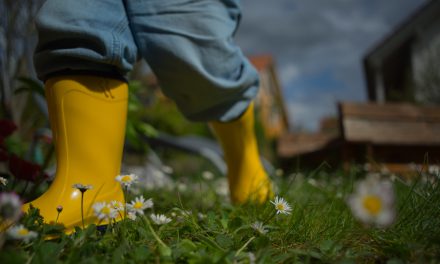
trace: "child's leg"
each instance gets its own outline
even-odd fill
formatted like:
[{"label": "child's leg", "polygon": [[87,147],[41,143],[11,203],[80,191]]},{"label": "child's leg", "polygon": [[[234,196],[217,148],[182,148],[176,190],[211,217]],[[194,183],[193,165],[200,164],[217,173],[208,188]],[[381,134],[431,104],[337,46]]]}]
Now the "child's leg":
[{"label": "child's leg", "polygon": [[93,216],[92,204],[96,202],[124,201],[121,186],[114,179],[120,172],[125,130],[128,90],[127,85],[121,76],[130,70],[135,60],[137,51],[130,30],[122,1],[104,0],[97,1],[79,0],[61,1],[47,0],[40,11],[36,21],[39,37],[39,41],[35,54],[35,64],[38,75],[45,82],[49,113],[56,148],[57,170],[54,181],[46,192],[34,201],[24,205],[23,210],[27,210],[31,204],[40,209],[40,213],[47,223],[57,220],[57,205],[63,206],[63,210],[59,216],[58,221],[66,226],[69,232],[76,226],[82,226],[81,205],[81,193],[71,186],[76,183],[93,185],[93,189],[86,191],[84,195],[84,216],[86,224],[99,222]]},{"label": "child's leg", "polygon": [[88,0],[66,0],[62,1],[46,0],[36,17],[36,26],[38,34],[38,44],[35,51],[34,58],[35,66],[38,77],[45,82],[50,76],[59,75],[68,71],[109,76],[124,76],[132,67],[136,60],[137,50],[129,25],[124,6],[123,1],[107,0],[92,1]]},{"label": "child's leg", "polygon": [[232,202],[240,204],[249,201],[255,201],[261,203],[273,196],[271,183],[262,165],[260,158],[254,131],[254,109],[252,103],[244,114],[239,119],[229,122],[211,122],[210,124],[223,149],[228,168],[228,179]]},{"label": "child's leg", "polygon": [[[212,122],[213,127],[223,147],[228,167],[228,176],[232,199],[236,204],[250,200],[264,201],[271,192],[270,183],[258,157],[258,150],[256,145],[253,124],[253,109],[248,107],[258,92],[258,73],[232,40],[240,19],[240,11],[237,0],[214,1],[210,0],[191,1],[175,0],[166,1],[156,0],[149,1],[127,1],[127,11],[132,31],[141,54],[147,61],[159,79],[162,88],[165,94],[174,100],[183,114],[190,120]],[[257,197],[251,197],[255,192]]]},{"label": "child's leg", "polygon": [[60,205],[64,208],[59,216],[58,221],[66,226],[68,232],[73,231],[73,226],[82,226],[81,205],[81,192],[71,186],[75,184],[92,185],[92,189],[85,192],[84,197],[84,219],[86,224],[99,223],[93,215],[92,204],[98,202],[109,202],[113,200],[124,202],[123,192],[119,183],[115,181],[115,177],[119,174],[124,140],[128,92],[127,84],[118,80],[92,76],[74,75],[54,77],[46,81],[46,92],[50,94],[48,101],[51,118],[51,126],[53,130],[57,162],[57,171],[54,180],[47,191],[38,198],[24,205],[23,210],[27,210],[31,204],[40,210],[45,222],[50,223],[57,219],[56,207]]}]

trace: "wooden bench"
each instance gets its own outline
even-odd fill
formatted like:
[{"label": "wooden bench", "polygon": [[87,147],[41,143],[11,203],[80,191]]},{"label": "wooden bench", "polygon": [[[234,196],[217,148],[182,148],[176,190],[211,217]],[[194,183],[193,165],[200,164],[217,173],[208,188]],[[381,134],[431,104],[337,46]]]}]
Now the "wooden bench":
[{"label": "wooden bench", "polygon": [[387,164],[396,171],[401,170],[410,163],[415,163],[422,164],[428,162],[432,164],[440,164],[440,107],[424,107],[403,103],[389,103],[385,104],[367,103],[349,103],[345,102],[338,105],[340,130],[342,142],[342,154],[344,163],[347,164],[353,161],[369,161],[375,163]]}]

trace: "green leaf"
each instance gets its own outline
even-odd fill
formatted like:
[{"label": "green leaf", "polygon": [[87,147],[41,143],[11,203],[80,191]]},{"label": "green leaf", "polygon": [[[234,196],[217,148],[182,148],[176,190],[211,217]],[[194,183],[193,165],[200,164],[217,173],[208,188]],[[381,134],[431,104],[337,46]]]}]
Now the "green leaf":
[{"label": "green leaf", "polygon": [[226,229],[228,228],[229,219],[225,218],[222,218],[220,221],[222,225],[223,228]]},{"label": "green leaf", "polygon": [[338,253],[342,248],[343,246],[339,243],[335,241],[331,240],[325,240],[323,241],[322,241],[319,248],[323,254],[324,253],[326,255],[334,255]]},{"label": "green leaf", "polygon": [[0,259],[2,263],[26,263],[26,259],[30,257],[29,256],[28,253],[23,250],[19,248],[13,248],[9,249],[4,249],[0,250]]},{"label": "green leaf", "polygon": [[224,252],[225,250],[218,244],[215,241],[208,237],[203,235],[196,235],[198,234],[194,235],[203,243],[208,246],[214,249],[220,250],[220,251]]},{"label": "green leaf", "polygon": [[268,246],[269,246],[270,242],[269,238],[266,236],[260,236],[253,240],[255,241],[251,242],[254,243],[256,248],[264,248]]},{"label": "green leaf", "polygon": [[137,262],[145,262],[148,258],[149,257],[151,252],[149,250],[146,246],[139,246],[133,251],[134,259]]},{"label": "green leaf", "polygon": [[229,228],[233,230],[237,229],[243,226],[244,221],[243,220],[241,217],[234,217],[234,219],[233,217],[229,223]]},{"label": "green leaf", "polygon": [[45,224],[43,227],[43,232],[44,234],[57,235],[61,235],[61,234],[64,230],[65,229],[64,225],[60,224],[54,225],[56,224]]},{"label": "green leaf", "polygon": [[164,246],[159,244],[159,251],[160,255],[166,257],[170,257],[172,253],[171,249],[167,246]]},{"label": "green leaf", "polygon": [[385,263],[390,264],[401,264],[406,263],[400,259],[396,258],[391,258],[393,259],[390,259]]},{"label": "green leaf", "polygon": [[207,219],[206,217],[207,224],[209,228],[209,229],[216,230],[218,229],[217,219],[218,217],[214,212],[210,211],[207,214]]},{"label": "green leaf", "polygon": [[124,260],[124,254],[126,250],[126,245],[124,244],[122,244],[113,251],[112,257],[113,263],[119,263]]},{"label": "green leaf", "polygon": [[156,137],[158,136],[158,132],[154,127],[149,124],[142,122],[138,124],[137,128],[140,132],[141,133],[146,136],[151,137]]},{"label": "green leaf", "polygon": [[232,238],[224,234],[218,234],[215,239],[218,244],[219,245],[223,248],[230,248],[234,244]]},{"label": "green leaf", "polygon": [[42,263],[53,263],[59,256],[66,243],[45,242],[42,242],[37,248],[35,252],[35,255],[33,259],[33,262]]},{"label": "green leaf", "polygon": [[187,239],[184,239],[179,243],[179,247],[185,252],[189,252],[197,250],[197,246],[191,241]]}]

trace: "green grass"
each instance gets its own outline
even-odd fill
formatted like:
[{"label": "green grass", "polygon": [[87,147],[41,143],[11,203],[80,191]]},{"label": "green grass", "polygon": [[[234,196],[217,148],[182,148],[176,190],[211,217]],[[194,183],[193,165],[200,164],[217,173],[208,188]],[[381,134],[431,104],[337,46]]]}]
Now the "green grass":
[{"label": "green grass", "polygon": [[[125,220],[110,227],[102,234],[92,225],[69,236],[64,235],[54,226],[42,225],[35,215],[29,215],[20,220],[29,228],[39,232],[39,238],[29,243],[7,240],[0,252],[0,263],[168,263],[357,263],[435,263],[440,261],[440,192],[437,177],[432,177],[433,181],[427,181],[425,176],[416,177],[411,183],[398,180],[393,182],[396,195],[397,219],[387,230],[363,225],[354,218],[346,203],[347,196],[352,193],[356,181],[364,177],[365,173],[353,167],[350,173],[327,173],[319,170],[305,175],[299,174],[276,178],[277,193],[288,201],[292,207],[291,215],[274,215],[274,207],[269,202],[261,206],[247,205],[233,208],[224,196],[214,193],[218,185],[216,181],[198,181],[196,177],[186,191],[168,190],[163,189],[145,192],[144,197],[153,199],[155,203],[154,209],[145,211],[147,216],[152,212],[165,214],[174,220],[170,223],[162,226],[152,225],[154,233],[148,228],[147,219]],[[260,234],[249,226],[257,220],[264,222],[268,230],[267,234]],[[54,240],[43,240],[44,235],[57,232],[61,237]],[[158,242],[155,233],[165,245]]]}]

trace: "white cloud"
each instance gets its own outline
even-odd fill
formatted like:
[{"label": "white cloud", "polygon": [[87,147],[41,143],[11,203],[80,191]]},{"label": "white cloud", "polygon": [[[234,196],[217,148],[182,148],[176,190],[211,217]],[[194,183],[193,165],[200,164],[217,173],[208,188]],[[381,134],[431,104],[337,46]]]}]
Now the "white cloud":
[{"label": "white cloud", "polygon": [[296,65],[292,64],[288,64],[283,67],[280,68],[279,72],[280,78],[282,83],[285,84],[292,82],[300,75],[300,71],[298,67]]},{"label": "white cloud", "polygon": [[[366,100],[366,95],[364,77],[362,66],[362,59],[369,49],[382,39],[399,23],[407,16],[426,1],[400,0],[310,0],[306,1],[298,0],[280,0],[269,2],[265,0],[242,0],[243,18],[240,29],[237,33],[237,42],[247,54],[271,53],[278,64],[280,79],[285,91],[286,99],[286,104],[290,105],[293,125],[316,129],[320,117],[327,113],[332,113],[338,100]],[[340,83],[340,87],[331,86],[322,94],[307,94],[318,93],[316,89],[294,86],[299,82],[312,79],[324,71],[329,71],[336,83]]]},{"label": "white cloud", "polygon": [[294,130],[317,131],[319,130],[320,121],[323,117],[336,116],[336,103],[331,98],[319,97],[314,99],[312,103],[308,101],[288,101],[287,106],[289,117],[289,123],[293,125]]}]

